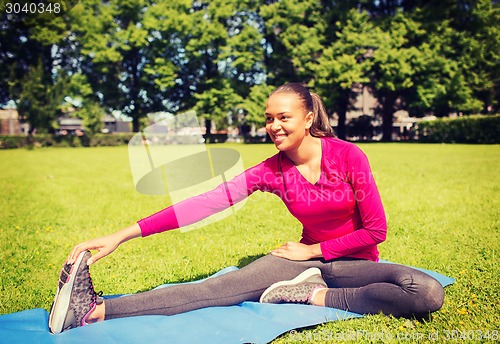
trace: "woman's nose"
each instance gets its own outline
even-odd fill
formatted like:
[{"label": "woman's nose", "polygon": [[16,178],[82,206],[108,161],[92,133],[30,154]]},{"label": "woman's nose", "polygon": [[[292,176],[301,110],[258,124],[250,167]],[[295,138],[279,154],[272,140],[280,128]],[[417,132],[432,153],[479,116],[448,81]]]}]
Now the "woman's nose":
[{"label": "woman's nose", "polygon": [[281,125],[279,121],[275,119],[272,123],[271,128],[273,131],[277,131],[281,129]]}]

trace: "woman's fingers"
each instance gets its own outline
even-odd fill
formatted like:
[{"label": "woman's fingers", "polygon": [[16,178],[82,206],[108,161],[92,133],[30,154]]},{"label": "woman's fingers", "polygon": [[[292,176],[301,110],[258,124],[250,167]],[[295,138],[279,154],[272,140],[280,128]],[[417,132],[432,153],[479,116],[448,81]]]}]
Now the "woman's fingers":
[{"label": "woman's fingers", "polygon": [[76,260],[80,253],[85,251],[88,250],[96,250],[100,249],[100,245],[97,244],[92,241],[88,241],[90,242],[86,242],[76,245],[71,252],[68,259],[68,264],[73,264]]},{"label": "woman's fingers", "polygon": [[310,246],[301,243],[293,242],[287,242],[280,247],[275,249],[270,252],[275,256],[292,260],[306,260],[312,258],[310,251]]},{"label": "woman's fingers", "polygon": [[74,247],[68,259],[68,264],[73,264],[77,258],[80,253],[86,250],[97,250],[98,252],[87,261],[87,264],[90,265],[102,258],[113,252],[117,248],[119,244],[115,236],[106,236],[82,243]]},{"label": "woman's fingers", "polygon": [[90,258],[89,259],[87,262],[88,265],[90,265],[96,262],[100,259],[106,256],[111,253],[110,251],[102,249],[103,250],[100,250]]}]

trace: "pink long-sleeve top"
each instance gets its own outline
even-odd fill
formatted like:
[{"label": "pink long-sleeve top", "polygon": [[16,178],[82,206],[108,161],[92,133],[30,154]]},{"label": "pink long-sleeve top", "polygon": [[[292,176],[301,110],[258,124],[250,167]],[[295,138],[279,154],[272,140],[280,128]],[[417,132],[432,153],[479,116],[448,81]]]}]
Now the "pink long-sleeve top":
[{"label": "pink long-sleeve top", "polygon": [[180,202],[138,221],[143,236],[149,235],[189,225],[223,210],[247,197],[256,191],[271,192],[280,197],[293,216],[297,218],[303,226],[301,242],[308,245],[319,243],[323,257],[327,260],[343,257],[357,258],[378,261],[377,245],[385,240],[387,230],[386,219],[380,196],[373,177],[367,157],[356,145],[334,138],[321,138],[322,146],[321,175],[315,185],[306,180],[284,153],[280,152],[257,165],[248,169],[230,181],[222,184],[210,191]]}]

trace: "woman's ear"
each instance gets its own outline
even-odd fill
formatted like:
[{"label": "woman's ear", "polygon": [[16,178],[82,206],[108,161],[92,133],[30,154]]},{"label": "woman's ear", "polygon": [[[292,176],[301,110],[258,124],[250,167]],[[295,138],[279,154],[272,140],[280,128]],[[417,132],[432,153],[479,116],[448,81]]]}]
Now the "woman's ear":
[{"label": "woman's ear", "polygon": [[311,111],[307,113],[305,117],[306,125],[306,129],[310,129],[312,125],[314,118],[314,113]]}]

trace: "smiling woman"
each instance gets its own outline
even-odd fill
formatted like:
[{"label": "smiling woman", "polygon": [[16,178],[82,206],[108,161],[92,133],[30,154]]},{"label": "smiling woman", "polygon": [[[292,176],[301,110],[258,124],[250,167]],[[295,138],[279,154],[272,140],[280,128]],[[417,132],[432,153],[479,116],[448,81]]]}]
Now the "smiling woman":
[{"label": "smiling woman", "polygon": [[[366,156],[356,145],[335,138],[327,122],[321,100],[302,85],[293,83],[281,86],[270,95],[266,107],[266,128],[278,150],[276,154],[209,192],[187,199],[140,220],[116,233],[79,244],[72,251],[62,272],[49,321],[51,332],[56,333],[91,323],[109,319],[145,315],[171,315],[205,307],[235,305],[244,301],[279,302],[297,302],[337,308],[364,314],[382,313],[397,316],[425,316],[441,307],[445,294],[440,283],[428,275],[411,268],[395,264],[379,264],[378,244],[385,240],[387,228],[384,209]],[[302,225],[302,237],[300,242],[288,242],[239,270],[195,284],[181,285],[149,291],[115,299],[102,300],[95,293],[88,266],[111,253],[126,240],[179,228],[179,215],[193,223],[226,209],[229,205],[224,201],[230,193],[234,205],[257,191],[276,194]],[[93,257],[88,250],[98,250]]]},{"label": "smiling woman", "polygon": [[[317,94],[310,92],[304,87],[297,83],[290,83],[279,87],[272,92],[268,100],[266,110],[266,130],[270,134],[276,131],[270,125],[274,122],[276,116],[285,121],[291,116],[302,114],[303,119],[312,137],[335,137],[334,131],[329,123],[328,115],[321,99]],[[285,111],[275,113],[276,109]]]},{"label": "smiling woman", "polygon": [[[329,123],[327,114],[321,99],[314,93],[310,92],[300,84],[290,83],[277,88],[269,97],[266,108],[266,130],[279,151],[288,151],[287,155],[297,167],[305,179],[314,185],[319,179],[321,170],[321,150],[319,137],[336,137]],[[295,151],[303,156],[294,155]]]}]

